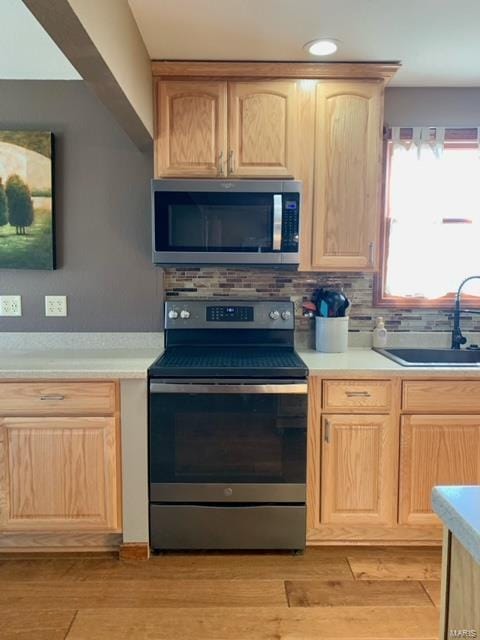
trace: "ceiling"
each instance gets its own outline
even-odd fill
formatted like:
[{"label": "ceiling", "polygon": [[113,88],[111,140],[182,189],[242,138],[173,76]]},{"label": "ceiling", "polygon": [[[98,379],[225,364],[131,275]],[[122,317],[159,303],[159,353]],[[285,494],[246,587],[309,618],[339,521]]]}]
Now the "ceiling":
[{"label": "ceiling", "polygon": [[81,78],[77,72],[50,37],[25,6],[21,0],[0,0],[0,79],[63,79],[68,80]]},{"label": "ceiling", "polygon": [[[260,60],[294,61],[311,60],[348,61],[402,61],[402,67],[390,84],[400,86],[480,86],[480,39],[479,34],[480,6],[477,0],[199,0],[128,0],[151,59],[202,60]],[[302,49],[304,43],[319,37],[330,37],[340,41],[338,53],[327,58],[314,58]]]}]

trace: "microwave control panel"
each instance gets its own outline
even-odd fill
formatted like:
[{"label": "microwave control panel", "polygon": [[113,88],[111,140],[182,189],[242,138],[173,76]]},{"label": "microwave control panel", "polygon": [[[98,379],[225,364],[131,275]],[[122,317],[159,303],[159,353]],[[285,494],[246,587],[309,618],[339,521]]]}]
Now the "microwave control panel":
[{"label": "microwave control panel", "polygon": [[284,200],[282,220],[282,251],[298,251],[299,237],[299,194],[292,194],[284,194]]}]

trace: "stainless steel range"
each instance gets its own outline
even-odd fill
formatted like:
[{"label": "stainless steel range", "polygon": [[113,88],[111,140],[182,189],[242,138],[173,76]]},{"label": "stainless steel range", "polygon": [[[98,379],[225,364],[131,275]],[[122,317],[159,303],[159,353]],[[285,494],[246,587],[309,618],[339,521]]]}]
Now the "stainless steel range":
[{"label": "stainless steel range", "polygon": [[150,367],[150,425],[150,538],[153,549],[303,549],[305,545],[306,441],[307,417],[307,367],[294,350],[294,307],[290,301],[256,301],[179,300],[165,303],[166,352]]}]

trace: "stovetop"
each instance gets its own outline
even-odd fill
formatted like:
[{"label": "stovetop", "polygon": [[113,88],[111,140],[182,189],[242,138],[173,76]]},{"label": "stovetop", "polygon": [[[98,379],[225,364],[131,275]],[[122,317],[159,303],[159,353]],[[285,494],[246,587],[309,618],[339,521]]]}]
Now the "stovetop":
[{"label": "stovetop", "polygon": [[256,378],[305,378],[308,373],[307,367],[294,350],[289,348],[267,347],[256,346],[252,347],[184,346],[168,347],[165,353],[149,368],[149,375],[154,378],[165,377],[171,378],[182,377],[228,377],[237,378],[241,377]]}]

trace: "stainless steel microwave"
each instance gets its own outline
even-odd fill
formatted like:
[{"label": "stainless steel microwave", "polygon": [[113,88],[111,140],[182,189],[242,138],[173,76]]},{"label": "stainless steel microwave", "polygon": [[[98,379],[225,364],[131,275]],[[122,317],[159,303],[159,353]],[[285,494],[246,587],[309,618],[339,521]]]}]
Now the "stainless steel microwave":
[{"label": "stainless steel microwave", "polygon": [[301,183],[293,180],[238,180],[160,179],[152,181],[153,257],[154,264],[163,265],[233,264],[240,265],[299,265],[299,240],[301,197]]}]

